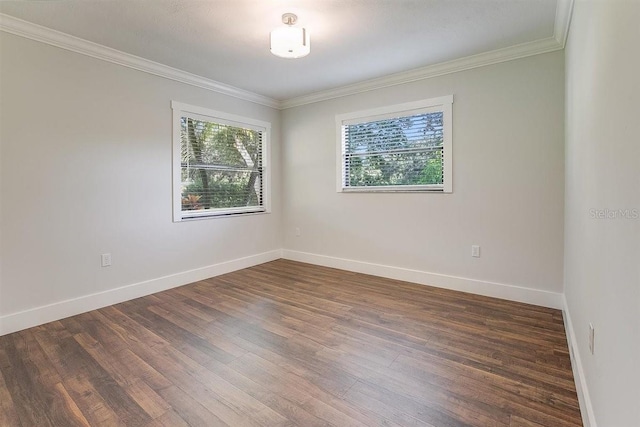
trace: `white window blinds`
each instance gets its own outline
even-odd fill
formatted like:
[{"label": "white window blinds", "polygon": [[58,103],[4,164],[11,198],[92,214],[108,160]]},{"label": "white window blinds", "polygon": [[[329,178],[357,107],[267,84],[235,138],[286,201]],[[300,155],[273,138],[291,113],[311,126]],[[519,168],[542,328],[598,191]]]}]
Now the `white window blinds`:
[{"label": "white window blinds", "polygon": [[178,124],[179,165],[173,164],[179,171],[179,185],[175,185],[174,191],[179,194],[179,219],[207,216],[214,216],[261,212],[266,211],[265,195],[265,160],[266,128],[245,123],[234,122],[217,117],[209,117],[189,112],[179,111],[177,116]]},{"label": "white window blinds", "polygon": [[[408,105],[404,104],[380,111],[356,113],[339,117],[341,147],[340,166],[341,174],[339,191],[447,191],[450,184],[451,145],[450,124],[451,109],[443,105],[406,109]],[[392,111],[398,107],[402,111]]]}]

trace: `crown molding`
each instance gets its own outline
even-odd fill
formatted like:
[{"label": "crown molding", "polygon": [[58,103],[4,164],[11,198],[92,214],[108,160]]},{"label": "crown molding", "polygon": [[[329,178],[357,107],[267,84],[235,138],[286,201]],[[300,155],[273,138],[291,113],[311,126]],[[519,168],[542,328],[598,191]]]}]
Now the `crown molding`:
[{"label": "crown molding", "polygon": [[454,60],[415,69],[336,88],[318,92],[289,99],[281,102],[281,109],[285,109],[303,105],[356,94],[369,91],[449,74],[484,66],[513,60],[526,57],[560,50],[563,48],[554,37],[548,38],[491,51]]},{"label": "crown molding", "polygon": [[171,67],[95,43],[48,28],[19,19],[5,14],[0,14],[0,30],[9,33],[109,62],[154,75],[233,97],[274,108],[280,108],[280,102],[274,99],[206,78]]},{"label": "crown molding", "polygon": [[123,52],[10,16],[0,13],[0,30],[9,33],[44,43],[147,73],[255,103],[278,109],[286,109],[388,87],[435,77],[563,49],[565,45],[570,24],[574,0],[558,0],[554,28],[554,36],[536,41],[521,44],[394,74],[332,89],[317,92],[281,101],[248,91]]},{"label": "crown molding", "polygon": [[570,26],[574,3],[574,0],[557,0],[557,4],[554,27],[554,37],[559,44],[564,48],[566,44],[567,39]]}]

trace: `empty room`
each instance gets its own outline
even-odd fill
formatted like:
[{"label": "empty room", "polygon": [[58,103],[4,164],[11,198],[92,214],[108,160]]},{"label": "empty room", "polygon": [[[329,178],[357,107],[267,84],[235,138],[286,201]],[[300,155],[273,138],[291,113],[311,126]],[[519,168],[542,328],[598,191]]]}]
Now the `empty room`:
[{"label": "empty room", "polygon": [[640,418],[640,0],[0,0],[0,427],[81,426],[216,426],[639,427]]}]

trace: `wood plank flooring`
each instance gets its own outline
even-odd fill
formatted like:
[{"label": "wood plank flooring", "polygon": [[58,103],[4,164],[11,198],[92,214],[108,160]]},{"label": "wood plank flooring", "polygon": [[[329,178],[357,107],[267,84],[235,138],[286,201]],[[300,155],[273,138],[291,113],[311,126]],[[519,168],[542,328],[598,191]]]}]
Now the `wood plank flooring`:
[{"label": "wood plank flooring", "polygon": [[0,426],[430,426],[435,427],[454,426],[553,427],[582,425],[560,311],[283,260],[279,260],[0,337]]}]

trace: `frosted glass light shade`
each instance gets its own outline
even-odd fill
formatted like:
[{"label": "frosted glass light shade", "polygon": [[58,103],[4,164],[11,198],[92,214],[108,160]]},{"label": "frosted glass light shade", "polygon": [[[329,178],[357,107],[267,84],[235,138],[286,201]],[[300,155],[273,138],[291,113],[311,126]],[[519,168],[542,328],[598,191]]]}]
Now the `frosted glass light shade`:
[{"label": "frosted glass light shade", "polygon": [[275,29],[271,33],[271,51],[274,55],[285,58],[300,58],[310,54],[310,40],[309,33],[303,28],[288,26]]}]

